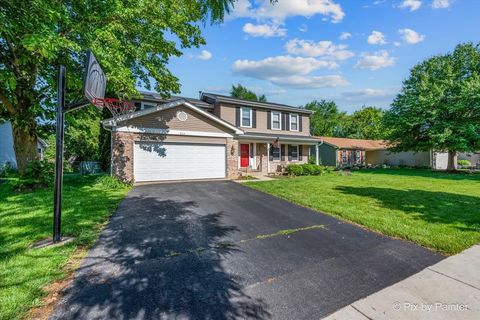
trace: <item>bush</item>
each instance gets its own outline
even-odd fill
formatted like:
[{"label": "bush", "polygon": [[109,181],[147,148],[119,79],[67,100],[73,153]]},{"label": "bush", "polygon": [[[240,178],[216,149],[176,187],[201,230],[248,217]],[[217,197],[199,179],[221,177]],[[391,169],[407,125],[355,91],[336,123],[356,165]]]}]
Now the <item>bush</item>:
[{"label": "bush", "polygon": [[7,161],[7,162],[4,163],[0,169],[0,177],[9,177],[16,173],[16,169],[13,167],[11,163]]},{"label": "bush", "polygon": [[104,175],[97,180],[96,184],[109,189],[119,189],[128,186],[128,184],[123,182],[115,177],[113,176],[108,175]]},{"label": "bush", "polygon": [[291,164],[287,166],[286,170],[289,175],[295,176],[299,176],[303,175],[303,168],[301,165],[295,164]]},{"label": "bush", "polygon": [[303,176],[316,175],[320,175],[333,172],[335,169],[335,167],[330,167],[318,165],[311,164],[305,163],[307,164],[302,164],[300,165],[296,164],[292,164],[288,165],[286,169],[288,174],[294,176]]},{"label": "bush", "polygon": [[15,183],[15,189],[23,190],[28,189],[43,188],[53,186],[55,177],[55,165],[47,160],[34,160],[27,164],[23,173],[20,175],[20,179]]},{"label": "bush", "polygon": [[457,163],[459,166],[470,166],[472,165],[470,161],[468,160],[458,160]]}]

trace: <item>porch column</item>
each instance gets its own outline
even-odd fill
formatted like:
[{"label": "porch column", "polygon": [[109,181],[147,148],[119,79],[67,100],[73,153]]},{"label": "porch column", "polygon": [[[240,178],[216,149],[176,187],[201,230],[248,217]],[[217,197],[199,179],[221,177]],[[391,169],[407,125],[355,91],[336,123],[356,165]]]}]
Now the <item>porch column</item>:
[{"label": "porch column", "polygon": [[271,173],[270,172],[270,160],[269,162],[270,156],[270,145],[271,144],[267,143],[267,160],[266,158],[267,162],[267,174]]},{"label": "porch column", "polygon": [[317,142],[315,145],[315,147],[316,161],[316,165],[319,165],[319,146]]}]

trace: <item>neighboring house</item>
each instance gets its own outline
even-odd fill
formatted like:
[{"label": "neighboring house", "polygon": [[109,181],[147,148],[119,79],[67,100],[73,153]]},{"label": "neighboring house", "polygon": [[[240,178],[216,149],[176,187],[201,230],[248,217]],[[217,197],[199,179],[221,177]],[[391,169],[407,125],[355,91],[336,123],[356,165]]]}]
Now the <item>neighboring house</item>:
[{"label": "neighboring house", "polygon": [[115,119],[103,120],[104,127],[112,131],[112,174],[126,181],[150,181],[196,179],[233,178],[253,172],[268,174],[282,171],[288,163],[308,163],[310,145],[317,145],[318,140],[310,136],[309,125],[311,111],[281,104],[249,101],[210,93],[201,93],[200,99],[176,97],[166,100],[153,93],[142,93],[143,98],[139,101],[133,101],[137,106],[137,112]]},{"label": "neighboring house", "polygon": [[359,166],[380,165],[419,167],[429,167],[437,169],[446,169],[448,162],[448,153],[444,152],[414,152],[410,151],[404,152],[395,152],[388,150],[388,145],[385,141],[329,137],[319,137],[320,141],[319,146],[319,155],[321,164],[330,166],[343,167]]},{"label": "neighboring house", "polygon": [[[5,122],[0,125],[0,169],[6,162],[10,163],[15,169],[17,165],[16,161],[16,157],[14,149],[14,144],[13,140],[12,127],[10,122]],[[37,138],[37,151],[39,155],[40,159],[43,159],[45,150],[48,146],[44,140]]]}]

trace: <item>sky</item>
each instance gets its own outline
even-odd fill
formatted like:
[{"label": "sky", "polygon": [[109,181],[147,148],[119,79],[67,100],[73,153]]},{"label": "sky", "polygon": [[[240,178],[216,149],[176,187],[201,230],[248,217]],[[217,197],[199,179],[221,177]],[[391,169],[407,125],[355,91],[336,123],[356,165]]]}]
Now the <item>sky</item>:
[{"label": "sky", "polygon": [[184,50],[184,56],[170,60],[169,69],[180,79],[182,95],[197,98],[199,91],[212,92],[228,95],[232,84],[242,84],[257,93],[266,95],[268,101],[299,106],[316,99],[334,100],[341,110],[351,113],[364,105],[388,108],[410,70],[414,65],[433,55],[449,53],[459,42],[480,42],[480,0],[279,0],[274,6],[267,0],[240,0],[222,24],[203,26],[203,34],[207,44],[201,47]]}]

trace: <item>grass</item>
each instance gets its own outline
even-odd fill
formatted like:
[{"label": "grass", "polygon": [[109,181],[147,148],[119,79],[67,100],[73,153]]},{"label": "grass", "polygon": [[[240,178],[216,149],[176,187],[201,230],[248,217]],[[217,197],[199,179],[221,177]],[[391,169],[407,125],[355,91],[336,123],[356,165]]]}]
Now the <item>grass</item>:
[{"label": "grass", "polygon": [[319,176],[300,177],[260,182],[247,182],[246,185],[301,205],[330,214],[341,219],[359,224],[387,235],[412,241],[426,247],[448,254],[454,254],[480,242],[480,175],[451,174],[415,169],[377,169],[357,171],[349,175],[335,173]]},{"label": "grass", "polygon": [[44,189],[23,193],[17,193],[12,190],[12,182],[16,179],[12,178],[0,184],[0,319],[16,319],[24,317],[31,307],[40,305],[42,298],[45,294],[43,288],[47,285],[66,276],[67,272],[65,266],[73,256],[93,244],[103,225],[130,188],[125,185],[114,182],[110,177],[102,176],[88,176],[66,175],[64,181],[64,188],[62,226],[63,234],[76,237],[75,242],[54,248],[34,249],[28,248],[32,243],[51,236],[52,231],[53,189]]}]

